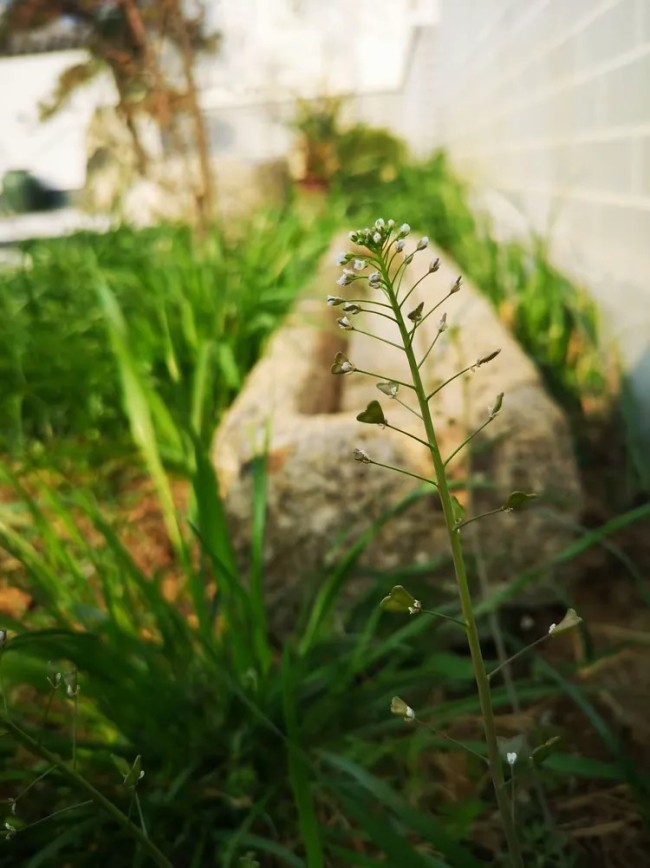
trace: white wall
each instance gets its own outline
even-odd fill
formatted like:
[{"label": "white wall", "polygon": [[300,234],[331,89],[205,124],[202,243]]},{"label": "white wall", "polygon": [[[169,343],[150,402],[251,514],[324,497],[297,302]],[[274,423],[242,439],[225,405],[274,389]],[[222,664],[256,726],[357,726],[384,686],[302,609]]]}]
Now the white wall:
[{"label": "white wall", "polygon": [[69,50],[57,52],[0,58],[0,178],[8,169],[26,169],[60,189],[71,190],[81,188],[85,181],[85,144],[86,128],[95,107],[100,104],[114,104],[115,94],[109,77],[98,79],[78,91],[65,109],[46,122],[39,121],[39,104],[51,96],[61,71],[84,60],[86,56],[85,51]]},{"label": "white wall", "polygon": [[435,139],[448,148],[457,167],[497,203],[500,197],[515,206],[530,224],[551,237],[555,262],[587,284],[602,305],[607,324],[615,335],[646,408],[641,424],[650,435],[650,0],[442,0],[436,66],[432,87],[435,109]]}]

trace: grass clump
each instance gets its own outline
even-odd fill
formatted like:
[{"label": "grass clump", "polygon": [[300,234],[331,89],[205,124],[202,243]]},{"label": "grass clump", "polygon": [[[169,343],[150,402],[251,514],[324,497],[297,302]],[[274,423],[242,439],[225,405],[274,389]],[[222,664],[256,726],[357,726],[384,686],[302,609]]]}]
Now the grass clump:
[{"label": "grass clump", "polygon": [[108,442],[122,442],[128,429],[116,365],[107,330],[100,292],[106,288],[115,298],[129,327],[129,341],[140,373],[159,397],[161,415],[176,425],[189,419],[191,430],[206,444],[211,437],[220,414],[237,392],[265,340],[289,306],[327,242],[332,227],[330,218],[310,221],[288,210],[256,216],[236,237],[216,232],[198,242],[187,227],[167,226],[138,230],[125,226],[103,234],[82,233],[62,239],[24,244],[25,266],[2,274],[0,307],[0,447],[18,456],[33,441],[50,445],[68,440],[100,448]]}]

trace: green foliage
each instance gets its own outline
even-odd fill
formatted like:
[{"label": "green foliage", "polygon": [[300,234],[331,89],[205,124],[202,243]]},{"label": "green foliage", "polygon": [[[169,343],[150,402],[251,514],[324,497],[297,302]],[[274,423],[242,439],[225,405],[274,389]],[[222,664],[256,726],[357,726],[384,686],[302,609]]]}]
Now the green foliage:
[{"label": "green foliage", "polygon": [[324,219],[316,225],[287,212],[261,214],[235,239],[215,233],[204,242],[195,241],[187,228],[168,226],[139,231],[124,226],[103,235],[81,234],[54,241],[40,241],[25,245],[28,260],[25,267],[2,275],[0,287],[0,447],[19,453],[33,438],[49,444],[69,437],[84,444],[123,440],[127,425],[122,399],[133,400],[121,387],[117,361],[106,326],[112,324],[113,341],[119,332],[110,299],[114,299],[128,328],[128,340],[121,350],[132,355],[149,397],[166,459],[179,460],[178,428],[188,428],[205,443],[210,439],[221,411],[230,403],[256,359],[265,340],[300,289],[327,240],[331,228]]},{"label": "green foliage", "polygon": [[337,152],[341,168],[334,179],[337,189],[348,195],[353,194],[355,190],[362,191],[369,185],[394,181],[405,168],[407,164],[407,149],[405,143],[387,130],[359,123],[344,130],[337,139]]},{"label": "green foliage", "polygon": [[[314,266],[340,211],[309,225],[292,213],[264,215],[234,237],[212,236],[199,245],[184,228],[129,229],[26,246],[32,266],[5,274],[0,296],[0,409],[2,443],[18,453],[37,437],[45,445],[44,466],[67,438],[77,467],[93,444],[135,444],[159,497],[170,551],[169,567],[146,570],[127,547],[124,520],[112,518],[77,478],[49,483],[3,469],[0,545],[12,558],[14,582],[29,591],[35,604],[22,620],[3,619],[10,633],[0,664],[11,716],[65,761],[72,755],[73,704],[55,674],[77,671],[80,688],[75,748],[79,771],[144,830],[174,865],[267,866],[376,865],[471,866],[484,863],[483,852],[469,843],[475,822],[491,823],[483,768],[461,752],[461,774],[473,793],[469,802],[453,803],[431,757],[454,750],[443,730],[479,714],[469,661],[438,641],[459,624],[421,617],[382,617],[376,602],[402,581],[445,618],[457,611],[430,579],[436,564],[409,565],[373,578],[371,596],[354,605],[342,601],[342,589],[359,571],[359,558],[380,527],[425,492],[417,491],[355,541],[337,542],[337,556],[320,575],[305,577],[305,607],[282,648],[268,629],[264,599],[266,464],[261,455],[253,463],[253,541],[243,566],[234,553],[208,448],[219,414],[237,392],[267,337]],[[132,839],[44,760],[28,754],[8,734],[0,739],[0,798],[17,799],[12,840],[0,842],[6,868],[60,864],[117,866],[146,863]],[[582,688],[541,664],[516,686],[520,703],[541,702],[563,692],[590,721],[605,750],[605,760],[578,756],[567,732],[558,751],[545,759],[539,771],[556,789],[581,778],[627,781],[641,802],[649,786]],[[445,170],[434,160],[427,170],[415,166],[383,189],[403,200],[427,230],[433,223],[461,249],[456,232],[477,229],[460,206]],[[525,864],[544,864],[540,841],[571,864],[573,849],[546,827],[543,836],[533,799],[529,840],[524,836]],[[646,505],[586,535],[554,558],[564,563],[650,512]],[[396,688],[438,730],[415,729],[387,713]],[[481,601],[476,616],[483,617],[537,577],[542,566]],[[173,496],[170,469],[183,471],[190,490],[189,506],[181,511]],[[511,710],[508,691],[497,684],[492,692],[495,709]],[[578,374],[557,369],[558,381],[578,395]],[[494,253],[492,279],[503,276],[501,254]],[[493,262],[473,237],[478,262]],[[555,736],[543,731],[533,743],[544,746]],[[519,291],[511,280],[501,300]]]}]

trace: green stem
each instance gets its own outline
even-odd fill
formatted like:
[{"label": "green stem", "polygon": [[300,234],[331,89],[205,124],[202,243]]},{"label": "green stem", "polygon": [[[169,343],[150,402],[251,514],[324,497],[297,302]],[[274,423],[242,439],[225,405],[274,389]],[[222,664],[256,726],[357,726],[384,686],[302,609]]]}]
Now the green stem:
[{"label": "green stem", "polygon": [[458,740],[437,729],[429,724],[416,717],[415,722],[427,729],[435,735],[447,741],[478,758],[483,763],[487,764],[487,758],[468,747]]},{"label": "green stem", "polygon": [[492,679],[492,677],[502,670],[515,660],[522,656],[535,647],[548,639],[550,634],[545,634],[515,653],[515,654],[504,660],[495,668],[488,673],[488,679]]},{"label": "green stem", "polygon": [[368,337],[386,344],[401,350],[402,346],[394,342],[389,340],[373,334],[359,328],[353,325],[349,330],[351,331],[355,331]]},{"label": "green stem", "polygon": [[502,506],[495,509],[470,517],[470,518],[455,525],[455,530],[457,531],[473,522],[488,516],[504,512],[505,511]]},{"label": "green stem", "polygon": [[448,533],[463,618],[466,623],[466,630],[481,709],[488,756],[488,763],[501,819],[513,868],[524,868],[518,838],[513,820],[509,796],[504,789],[504,779],[503,766],[499,752],[489,681],[482,653],[477,625],[463,556],[460,533],[455,529],[454,510],[444,464],[438,445],[427,395],[413,350],[408,341],[408,330],[387,272],[383,266],[383,276],[387,283],[389,296],[398,324],[422,416],[438,487],[439,495]]},{"label": "green stem", "polygon": [[370,464],[388,469],[416,479],[423,482],[437,487],[436,482],[432,479],[427,478],[402,468],[380,462],[379,462],[371,458],[365,462]]},{"label": "green stem", "polygon": [[472,433],[444,460],[445,468],[457,454],[475,437],[495,418],[495,416],[491,416]]},{"label": "green stem", "polygon": [[392,425],[385,420],[384,425],[387,428],[402,434],[412,439],[422,445],[428,448],[429,444],[424,440],[404,430]]},{"label": "green stem", "polygon": [[58,757],[42,745],[38,744],[36,740],[4,714],[0,719],[0,724],[10,731],[16,740],[31,753],[44,759],[58,770],[71,783],[80,790],[84,792],[107,814],[129,833],[152,859],[155,863],[163,868],[173,868],[172,864],[147,836],[115,805],[78,773],[70,768]]},{"label": "green stem", "polygon": [[413,389],[412,384],[402,381],[391,378],[385,375],[363,370],[364,369],[356,368],[355,367],[354,372],[366,375],[384,381],[389,381],[397,384],[406,388]]}]

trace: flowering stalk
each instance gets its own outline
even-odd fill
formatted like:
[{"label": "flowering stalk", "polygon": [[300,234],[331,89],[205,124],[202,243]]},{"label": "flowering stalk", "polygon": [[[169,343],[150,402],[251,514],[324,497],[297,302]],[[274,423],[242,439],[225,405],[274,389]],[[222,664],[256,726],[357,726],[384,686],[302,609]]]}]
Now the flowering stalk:
[{"label": "flowering stalk", "polygon": [[[392,277],[390,267],[404,249],[404,240],[411,230],[407,223],[396,229],[393,221],[378,220],[372,228],[350,233],[350,241],[366,247],[365,261],[376,268],[369,281],[371,287],[381,289],[389,306],[400,334],[401,348],[407,357],[414,392],[425,433],[424,440],[416,439],[428,448],[434,468],[434,482],[443,511],[453,562],[463,623],[468,642],[482,714],[489,768],[512,866],[523,868],[523,864],[509,789],[505,785],[504,767],[499,750],[488,675],[483,658],[463,554],[458,517],[446,474],[446,461],[441,456],[429,401],[448,381],[430,394],[426,392],[414,344],[414,333],[433,311],[423,314],[422,303],[405,315],[403,308],[414,287],[399,301],[400,289],[406,268],[416,253],[427,248],[428,238],[420,239],[414,251],[406,254]],[[366,410],[357,417],[360,421],[388,426],[378,402],[371,402]],[[493,359],[496,353],[489,353],[466,370],[477,368]],[[358,329],[347,320],[341,327],[375,337]],[[339,283],[344,286],[354,278],[348,273]],[[459,280],[448,295],[461,289]],[[446,327],[446,319],[442,319],[438,334]],[[429,274],[437,270],[437,262],[430,267]],[[495,417],[497,412],[490,412],[490,419]]]}]

